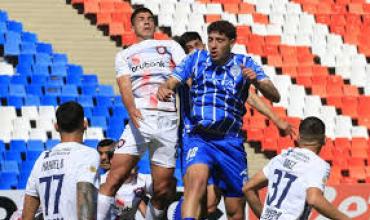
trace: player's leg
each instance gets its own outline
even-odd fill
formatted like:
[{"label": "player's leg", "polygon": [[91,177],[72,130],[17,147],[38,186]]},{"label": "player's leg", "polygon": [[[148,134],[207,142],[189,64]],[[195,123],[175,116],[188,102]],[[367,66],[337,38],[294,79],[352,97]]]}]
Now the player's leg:
[{"label": "player's leg", "polygon": [[[146,146],[145,142],[146,142],[142,132],[136,129],[130,122],[126,127],[124,132],[121,137],[121,140],[117,144],[115,150],[114,155],[111,161],[111,168],[107,176],[106,182],[102,184],[99,191],[98,202],[98,220],[104,219],[108,219],[111,215],[114,202],[114,196],[122,184],[129,176],[133,167],[135,167],[141,156],[145,152]],[[141,129],[145,129],[145,124],[141,123]]]},{"label": "player's leg", "polygon": [[244,197],[225,197],[224,201],[225,205],[226,212],[227,214],[227,218],[230,220],[244,220],[245,218],[245,209],[246,201]]},{"label": "player's leg", "polygon": [[217,207],[221,199],[221,193],[219,189],[212,183],[213,184],[208,184],[207,189],[207,216],[211,216],[213,214],[217,211]]}]

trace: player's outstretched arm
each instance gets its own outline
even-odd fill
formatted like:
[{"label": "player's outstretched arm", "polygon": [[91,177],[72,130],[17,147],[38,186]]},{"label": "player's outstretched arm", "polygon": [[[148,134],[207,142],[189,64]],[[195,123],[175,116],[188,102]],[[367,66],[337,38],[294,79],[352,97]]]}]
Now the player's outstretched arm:
[{"label": "player's outstretched arm", "polygon": [[324,196],[322,191],[318,188],[311,187],[307,189],[307,196],[306,200],[308,204],[318,211],[321,214],[330,219],[337,220],[349,220],[350,218],[341,212],[330,203]]},{"label": "player's outstretched arm", "polygon": [[81,220],[96,220],[97,216],[97,200],[98,190],[92,183],[84,182],[78,182],[77,185],[77,209],[78,219]]},{"label": "player's outstretched arm", "polygon": [[266,177],[263,172],[264,171],[259,171],[256,175],[251,178],[243,187],[243,191],[246,197],[246,199],[250,207],[254,213],[258,218],[260,218],[263,208],[263,206],[259,197],[258,191],[264,187],[268,184],[268,181]]},{"label": "player's outstretched arm", "polygon": [[35,217],[35,215],[40,204],[40,199],[37,197],[31,196],[26,194],[24,198],[24,202],[22,214],[22,219],[25,220],[33,220]]},{"label": "player's outstretched arm", "polygon": [[180,81],[176,78],[172,76],[169,79],[158,88],[157,96],[160,101],[168,101],[174,93],[174,89],[180,84]]},{"label": "player's outstretched arm", "polygon": [[278,128],[282,136],[291,135],[296,135],[296,131],[294,129],[291,124],[279,117],[260,97],[254,93],[250,92],[247,101],[247,103],[264,115],[270,119]]},{"label": "player's outstretched arm", "polygon": [[135,104],[134,97],[132,91],[132,85],[131,80],[129,75],[124,75],[117,78],[117,82],[119,87],[120,95],[121,93],[122,100],[126,108],[133,123],[136,128],[139,128],[139,123],[138,123],[142,118],[141,112],[137,109]]}]

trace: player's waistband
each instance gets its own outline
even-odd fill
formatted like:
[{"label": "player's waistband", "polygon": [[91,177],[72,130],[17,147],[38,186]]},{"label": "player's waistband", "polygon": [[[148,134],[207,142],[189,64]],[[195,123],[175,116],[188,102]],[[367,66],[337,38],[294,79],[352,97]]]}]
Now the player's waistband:
[{"label": "player's waistband", "polygon": [[172,112],[176,112],[176,105],[175,101],[167,102],[162,102],[152,98],[135,98],[135,104],[137,109],[155,110],[159,111]]},{"label": "player's waistband", "polygon": [[242,132],[230,132],[226,133],[223,131],[218,130],[211,128],[205,128],[205,127],[201,125],[197,125],[192,128],[189,134],[189,136],[198,135],[205,138],[214,139],[234,138],[241,138],[243,139],[244,137]]}]

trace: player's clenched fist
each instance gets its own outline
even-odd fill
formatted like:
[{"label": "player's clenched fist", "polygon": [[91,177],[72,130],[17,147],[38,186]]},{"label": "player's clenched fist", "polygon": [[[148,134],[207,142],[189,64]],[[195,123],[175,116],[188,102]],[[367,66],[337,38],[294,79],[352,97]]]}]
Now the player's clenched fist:
[{"label": "player's clenched fist", "polygon": [[171,98],[174,93],[173,91],[165,87],[165,85],[161,85],[158,89],[157,94],[157,98],[161,101],[170,101]]},{"label": "player's clenched fist", "polygon": [[246,67],[245,66],[241,64],[240,67],[241,65],[242,71],[243,77],[244,77],[251,81],[252,82],[256,81],[257,74],[251,69]]}]

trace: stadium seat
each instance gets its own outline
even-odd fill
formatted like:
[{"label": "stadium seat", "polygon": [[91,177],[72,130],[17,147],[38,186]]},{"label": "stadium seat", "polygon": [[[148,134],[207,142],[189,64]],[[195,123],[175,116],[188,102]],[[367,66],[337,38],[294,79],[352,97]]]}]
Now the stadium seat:
[{"label": "stadium seat", "polygon": [[4,159],[10,161],[16,161],[19,165],[22,161],[22,157],[21,152],[17,151],[14,151],[10,150],[5,152],[4,153]]},{"label": "stadium seat", "polygon": [[5,172],[10,172],[19,174],[19,165],[17,161],[11,160],[3,160],[5,161],[0,161],[0,171],[2,172],[7,171]]},{"label": "stadium seat", "polygon": [[46,141],[45,144],[46,149],[49,150],[51,149],[59,143],[60,143],[60,140],[50,139]]},{"label": "stadium seat", "polygon": [[94,139],[85,139],[84,142],[84,144],[92,148],[96,148],[99,141],[100,140]]},{"label": "stadium seat", "polygon": [[33,161],[34,161],[41,155],[42,151],[38,150],[28,150],[26,153],[26,160]]},{"label": "stadium seat", "polygon": [[43,151],[44,149],[44,143],[40,140],[29,140],[27,143],[27,150],[30,151],[30,150],[37,151]]},{"label": "stadium seat", "polygon": [[0,172],[0,189],[7,190],[12,189],[16,189],[16,188],[18,184],[18,175],[17,173],[7,172]]},{"label": "stadium seat", "polygon": [[21,152],[26,152],[27,150],[26,146],[26,142],[23,140],[12,140],[11,139],[10,144],[9,150]]},{"label": "stadium seat", "polygon": [[107,128],[107,121],[105,116],[93,116],[90,121],[90,126],[93,127],[99,127],[103,129],[104,130],[108,129]]},{"label": "stadium seat", "polygon": [[90,107],[90,108],[94,107],[94,104],[92,96],[86,95],[81,95],[77,97],[77,102],[80,104],[84,107]]},{"label": "stadium seat", "polygon": [[37,52],[42,53],[52,54],[53,50],[52,52],[52,45],[47,43],[37,43]]}]

